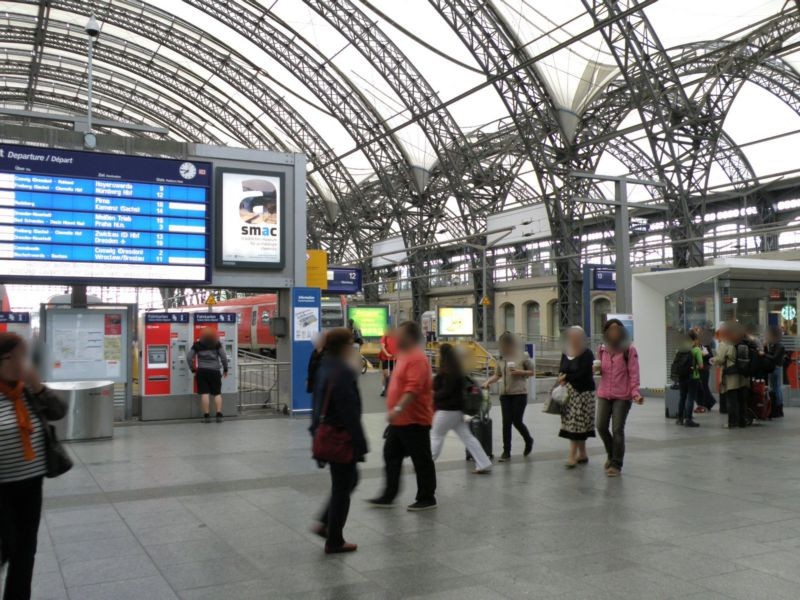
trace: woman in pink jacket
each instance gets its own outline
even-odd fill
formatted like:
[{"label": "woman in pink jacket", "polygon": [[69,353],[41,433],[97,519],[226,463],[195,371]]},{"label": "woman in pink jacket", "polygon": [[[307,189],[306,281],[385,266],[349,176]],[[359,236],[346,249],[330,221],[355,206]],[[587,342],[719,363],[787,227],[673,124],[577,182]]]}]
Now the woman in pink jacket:
[{"label": "woman in pink jacket", "polygon": [[644,403],[639,388],[640,380],[639,373],[638,354],[627,338],[627,332],[622,322],[617,319],[610,319],[603,328],[604,344],[600,347],[598,356],[599,360],[595,361],[595,371],[602,377],[598,391],[596,425],[598,433],[604,443],[608,457],[605,467],[607,477],[618,477],[621,473],[625,450],[624,430],[626,421],[632,402]]}]

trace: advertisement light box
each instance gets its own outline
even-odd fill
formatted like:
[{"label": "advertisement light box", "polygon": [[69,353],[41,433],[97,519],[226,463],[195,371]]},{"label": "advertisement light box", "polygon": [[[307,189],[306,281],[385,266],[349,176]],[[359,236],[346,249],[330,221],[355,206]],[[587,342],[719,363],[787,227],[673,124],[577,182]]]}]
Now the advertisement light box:
[{"label": "advertisement light box", "polygon": [[448,336],[469,337],[474,335],[474,311],[473,307],[439,307],[438,310],[437,320],[439,336]]},{"label": "advertisement light box", "polygon": [[352,319],[360,330],[363,338],[378,338],[384,335],[389,326],[389,311],[387,306],[348,306],[348,320]]}]

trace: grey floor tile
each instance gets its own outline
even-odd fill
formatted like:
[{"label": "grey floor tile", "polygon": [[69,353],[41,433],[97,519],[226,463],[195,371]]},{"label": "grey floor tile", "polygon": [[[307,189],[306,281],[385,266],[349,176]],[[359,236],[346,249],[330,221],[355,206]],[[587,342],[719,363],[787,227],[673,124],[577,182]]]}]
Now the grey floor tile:
[{"label": "grey floor tile", "polygon": [[181,591],[177,594],[183,600],[277,600],[287,597],[283,592],[269,591],[270,583],[267,579],[228,583]]},{"label": "grey floor tile", "polygon": [[130,579],[142,579],[159,575],[154,563],[145,554],[125,557],[99,559],[83,562],[73,562],[62,565],[62,572],[64,580],[68,588],[99,583],[122,581]]},{"label": "grey floor tile", "polygon": [[213,560],[234,555],[235,551],[224,541],[218,538],[209,538],[205,539],[194,540],[147,546],[146,551],[157,565],[162,566],[192,562]]},{"label": "grey floor tile", "polygon": [[794,582],[753,570],[744,570],[739,572],[704,579],[697,582],[705,588],[724,595],[736,600],[750,600],[764,598],[772,600],[795,600],[798,596],[798,584]]},{"label": "grey floor tile", "polygon": [[131,533],[124,537],[78,542],[56,543],[54,547],[55,553],[61,565],[76,562],[83,562],[97,559],[127,557],[145,554],[144,549]]},{"label": "grey floor tile", "polygon": [[158,576],[141,579],[104,583],[77,587],[70,589],[70,598],[84,600],[176,600],[178,597],[162,577]]},{"label": "grey floor tile", "polygon": [[221,584],[246,581],[258,578],[260,574],[257,569],[242,557],[227,557],[213,560],[191,562],[160,566],[160,570],[173,589],[178,591],[211,586]]},{"label": "grey floor tile", "polygon": [[67,591],[62,578],[59,572],[38,573],[36,572],[32,584],[32,596],[33,600],[68,600]]},{"label": "grey floor tile", "polygon": [[216,537],[216,533],[204,524],[200,523],[183,523],[174,525],[166,525],[161,527],[149,528],[136,531],[135,535],[142,545],[148,546],[174,542],[178,542],[212,538]]}]

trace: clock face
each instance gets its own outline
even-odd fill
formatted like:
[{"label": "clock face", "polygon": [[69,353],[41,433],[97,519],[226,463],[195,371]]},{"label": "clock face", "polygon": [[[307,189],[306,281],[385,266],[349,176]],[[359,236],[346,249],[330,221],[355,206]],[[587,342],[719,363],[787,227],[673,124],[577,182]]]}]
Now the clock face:
[{"label": "clock face", "polygon": [[84,136],[84,143],[85,147],[92,149],[96,147],[97,141],[96,137],[92,132],[87,132]]},{"label": "clock face", "polygon": [[197,175],[197,170],[194,164],[190,162],[183,162],[179,168],[179,172],[182,177],[187,180],[193,179]]}]

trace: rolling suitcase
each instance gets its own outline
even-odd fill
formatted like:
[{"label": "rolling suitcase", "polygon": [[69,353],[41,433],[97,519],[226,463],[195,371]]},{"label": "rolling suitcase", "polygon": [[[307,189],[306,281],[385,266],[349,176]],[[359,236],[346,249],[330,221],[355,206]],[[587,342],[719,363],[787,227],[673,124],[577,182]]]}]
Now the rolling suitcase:
[{"label": "rolling suitcase", "polygon": [[672,419],[677,418],[680,399],[680,389],[673,387],[668,387],[665,392],[665,418]]},{"label": "rolling suitcase", "polygon": [[[490,459],[493,459],[492,442],[492,432],[493,426],[492,419],[487,416],[476,416],[470,419],[469,425],[470,430],[477,439]],[[470,454],[467,450],[466,455],[466,460],[473,460]]]}]

